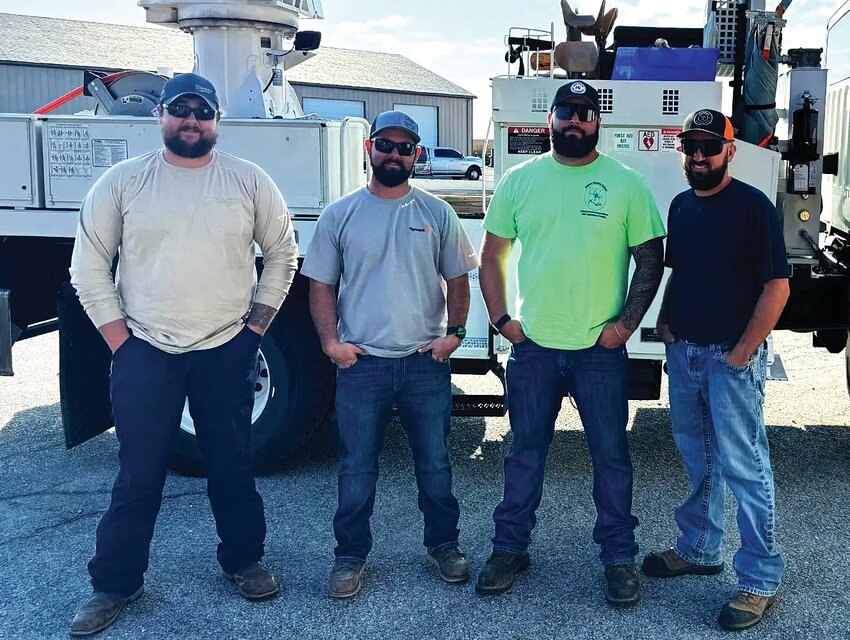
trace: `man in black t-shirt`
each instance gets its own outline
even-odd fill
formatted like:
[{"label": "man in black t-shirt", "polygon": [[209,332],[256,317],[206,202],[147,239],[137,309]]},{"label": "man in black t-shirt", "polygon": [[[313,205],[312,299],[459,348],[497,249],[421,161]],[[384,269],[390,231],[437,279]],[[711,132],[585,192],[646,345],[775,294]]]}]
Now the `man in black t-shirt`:
[{"label": "man in black t-shirt", "polygon": [[789,294],[788,267],[780,221],[775,207],[762,192],[729,176],[728,167],[736,153],[731,122],[720,112],[706,109],[691,114],[685,122],[681,138],[685,176],[692,188],[674,198],[669,211],[666,265],[672,269],[658,321],[658,331],[667,346],[672,432],[690,477],[690,494],[675,514],[680,534],[673,548],[647,555],[642,564],[646,576],[671,577],[688,574],[709,575],[723,571],[721,547],[724,522],[724,485],[728,485],[737,500],[741,545],[733,560],[738,579],[736,593],[722,608],[718,622],[726,629],[743,629],[758,623],[775,598],[785,566],[775,539],[774,488],[763,411],[767,358],[765,340],[781,315]]}]

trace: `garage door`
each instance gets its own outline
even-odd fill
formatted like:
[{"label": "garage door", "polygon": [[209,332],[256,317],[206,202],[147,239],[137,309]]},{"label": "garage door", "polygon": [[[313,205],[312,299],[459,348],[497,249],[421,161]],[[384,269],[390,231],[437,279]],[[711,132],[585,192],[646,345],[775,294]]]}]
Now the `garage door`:
[{"label": "garage door", "polygon": [[341,120],[347,117],[359,117],[363,118],[365,113],[365,103],[361,101],[354,101],[333,99],[303,98],[303,109],[306,114],[318,114],[321,118],[329,120]]},{"label": "garage door", "polygon": [[419,125],[421,141],[422,145],[433,147],[438,146],[438,108],[434,106],[411,105],[396,103],[393,108],[404,112],[411,116]]}]

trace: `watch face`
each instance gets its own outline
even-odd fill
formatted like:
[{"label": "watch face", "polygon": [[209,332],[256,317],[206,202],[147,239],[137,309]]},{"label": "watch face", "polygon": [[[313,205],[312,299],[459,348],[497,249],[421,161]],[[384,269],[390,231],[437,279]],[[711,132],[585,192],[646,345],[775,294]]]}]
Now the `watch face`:
[{"label": "watch face", "polygon": [[465,339],[466,335],[466,328],[462,326],[458,328],[456,334],[458,338],[462,341]]}]

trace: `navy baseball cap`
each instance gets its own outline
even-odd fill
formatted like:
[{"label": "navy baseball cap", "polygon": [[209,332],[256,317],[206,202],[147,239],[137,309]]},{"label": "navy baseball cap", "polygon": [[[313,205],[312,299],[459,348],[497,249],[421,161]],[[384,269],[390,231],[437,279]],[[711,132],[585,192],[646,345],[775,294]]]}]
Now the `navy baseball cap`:
[{"label": "navy baseball cap", "polygon": [[597,90],[587,83],[581,80],[576,80],[561,86],[557,91],[550,108],[550,112],[556,108],[570,101],[579,101],[585,103],[599,113],[599,96]]},{"label": "navy baseball cap", "polygon": [[421,140],[419,133],[419,127],[415,120],[407,114],[401,111],[388,111],[380,114],[376,117],[372,125],[369,139],[373,139],[385,129],[394,128],[405,130],[412,135],[414,142],[418,144]]},{"label": "navy baseball cap", "polygon": [[183,73],[175,76],[166,82],[162,90],[160,98],[160,104],[167,105],[179,97],[187,95],[193,95],[204,100],[211,108],[219,110],[219,103],[215,88],[211,82],[205,78],[197,74],[191,73]]}]

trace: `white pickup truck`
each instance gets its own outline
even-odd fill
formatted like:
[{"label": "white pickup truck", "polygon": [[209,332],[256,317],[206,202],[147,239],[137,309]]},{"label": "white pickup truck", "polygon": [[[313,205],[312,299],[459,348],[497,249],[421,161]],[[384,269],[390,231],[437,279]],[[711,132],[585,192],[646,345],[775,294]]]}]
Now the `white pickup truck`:
[{"label": "white pickup truck", "polygon": [[455,149],[447,147],[430,147],[422,146],[420,155],[415,164],[414,173],[415,177],[443,177],[466,178],[470,180],[480,180],[482,173],[483,161],[480,157],[465,156]]}]

